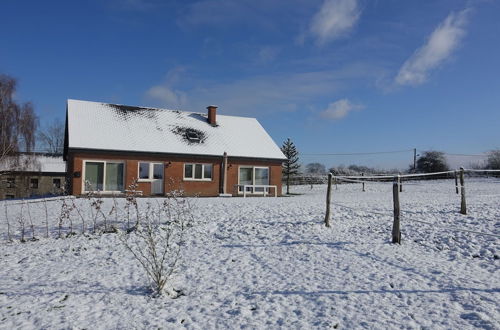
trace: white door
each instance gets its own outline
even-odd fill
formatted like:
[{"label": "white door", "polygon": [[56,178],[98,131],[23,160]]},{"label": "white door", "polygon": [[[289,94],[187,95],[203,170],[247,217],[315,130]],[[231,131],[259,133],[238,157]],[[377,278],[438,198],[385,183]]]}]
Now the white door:
[{"label": "white door", "polygon": [[154,163],[153,166],[153,177],[151,185],[152,185],[152,194],[155,195],[163,195],[163,186],[164,179],[163,181],[164,173],[164,168],[163,163]]}]

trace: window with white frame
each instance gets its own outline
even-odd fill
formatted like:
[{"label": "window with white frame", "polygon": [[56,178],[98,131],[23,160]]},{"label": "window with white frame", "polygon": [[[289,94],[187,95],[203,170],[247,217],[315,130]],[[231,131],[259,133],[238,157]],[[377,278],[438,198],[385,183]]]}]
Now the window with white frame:
[{"label": "window with white frame", "polygon": [[212,180],[212,172],[213,168],[212,164],[184,164],[184,180],[201,180],[208,181]]},{"label": "window with white frame", "polygon": [[84,191],[93,191],[116,192],[120,192],[124,191],[124,162],[108,161],[85,161],[84,166],[85,180]]},{"label": "window with white frame", "polygon": [[[239,182],[238,180],[239,188],[239,192],[243,192],[244,185],[255,186],[264,185],[269,185],[269,167],[241,166],[239,169]],[[247,187],[247,192],[262,192],[266,191],[267,187]]]},{"label": "window with white frame", "polygon": [[138,175],[139,181],[144,181],[159,180],[163,179],[163,173],[164,165],[163,163],[143,162],[139,162],[138,171],[139,171]]}]

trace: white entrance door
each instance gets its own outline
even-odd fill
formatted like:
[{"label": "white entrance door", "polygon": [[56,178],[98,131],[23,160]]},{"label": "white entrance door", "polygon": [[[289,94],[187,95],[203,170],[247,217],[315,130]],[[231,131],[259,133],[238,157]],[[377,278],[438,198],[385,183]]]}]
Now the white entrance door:
[{"label": "white entrance door", "polygon": [[152,185],[151,190],[152,188],[152,194],[157,195],[163,195],[163,186],[164,179],[163,181],[164,173],[164,168],[163,163],[154,163],[153,166],[153,177],[151,185]]}]

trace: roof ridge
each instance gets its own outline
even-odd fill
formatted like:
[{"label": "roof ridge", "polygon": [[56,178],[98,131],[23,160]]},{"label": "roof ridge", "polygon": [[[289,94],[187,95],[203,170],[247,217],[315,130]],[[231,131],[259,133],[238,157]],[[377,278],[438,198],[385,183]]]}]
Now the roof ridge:
[{"label": "roof ridge", "polygon": [[[91,103],[103,105],[115,106],[119,106],[135,108],[146,109],[162,110],[171,111],[177,111],[185,113],[189,113],[198,114],[202,115],[207,116],[207,112],[200,112],[190,111],[179,109],[175,109],[163,108],[147,106],[142,106],[126,104],[113,103],[96,101],[92,101],[76,99],[72,99],[68,98],[67,102],[71,101]],[[231,117],[236,118],[242,118],[253,119],[257,120],[257,117],[243,116],[220,114],[218,112],[217,116]]]}]

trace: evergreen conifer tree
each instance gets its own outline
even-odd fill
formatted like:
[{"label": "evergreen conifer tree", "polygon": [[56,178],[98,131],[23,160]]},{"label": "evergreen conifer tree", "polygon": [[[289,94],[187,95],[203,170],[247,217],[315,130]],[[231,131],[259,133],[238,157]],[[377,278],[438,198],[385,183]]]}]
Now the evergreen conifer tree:
[{"label": "evergreen conifer tree", "polygon": [[298,163],[299,159],[298,154],[299,154],[295,146],[289,137],[283,144],[281,148],[282,152],[283,152],[287,159],[283,165],[282,172],[286,179],[286,183],[287,189],[286,193],[289,194],[290,177],[299,173],[300,164]]}]

